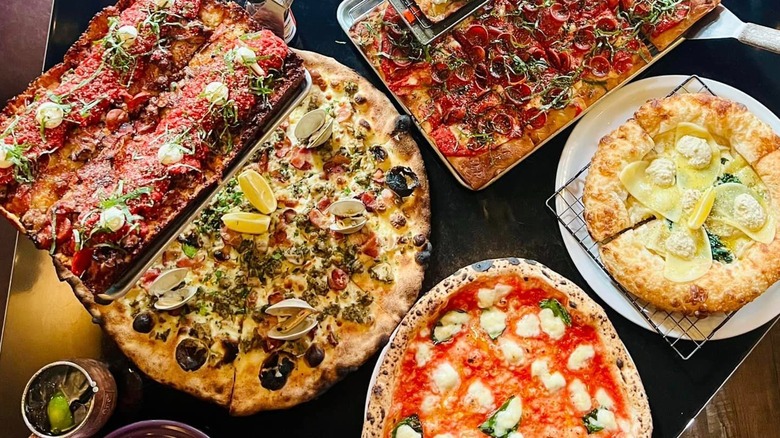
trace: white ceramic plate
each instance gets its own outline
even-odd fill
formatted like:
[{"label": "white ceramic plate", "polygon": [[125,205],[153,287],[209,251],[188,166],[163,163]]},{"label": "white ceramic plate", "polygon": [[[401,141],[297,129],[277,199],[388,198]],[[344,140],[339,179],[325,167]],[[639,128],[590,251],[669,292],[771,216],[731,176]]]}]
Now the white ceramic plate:
[{"label": "white ceramic plate", "polygon": [[[563,150],[556,176],[556,190],[564,185],[589,163],[596,150],[599,140],[630,118],[636,110],[649,99],[665,97],[689,77],[674,75],[653,77],[631,83],[602,100],[587,114],[580,121],[570,135]],[[566,248],[579,271],[594,291],[612,308],[626,318],[640,326],[655,331],[650,325],[615,286],[609,278],[593,261],[572,235],[561,224],[560,228]],[[740,310],[722,327],[715,333],[712,339],[724,339],[740,335],[762,326],[780,313],[780,283],[776,283],[760,297]],[[780,119],[759,102],[743,92],[725,84],[713,80],[703,79],[712,92],[719,96],[744,104],[762,120],[770,125],[776,132],[780,132]],[[652,319],[662,327],[665,335],[678,338],[688,338],[685,332],[679,328],[677,323],[670,320],[663,321],[667,314],[663,312]],[[723,316],[713,315],[696,323],[696,328],[706,335],[723,320]],[[563,214],[567,203],[559,196],[556,200],[556,209],[559,215]],[[581,191],[575,195],[580,197],[583,183],[578,182],[568,187]],[[681,315],[675,314],[675,318],[687,329],[689,325]],[[686,332],[691,335],[693,329]]]}]

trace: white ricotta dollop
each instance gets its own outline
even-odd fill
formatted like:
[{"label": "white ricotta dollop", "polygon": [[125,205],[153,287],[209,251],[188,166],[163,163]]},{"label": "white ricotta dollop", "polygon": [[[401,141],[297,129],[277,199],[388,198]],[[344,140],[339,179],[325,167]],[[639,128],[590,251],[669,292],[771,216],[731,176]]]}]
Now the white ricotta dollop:
[{"label": "white ricotta dollop", "polygon": [[570,394],[570,398],[575,409],[581,412],[591,411],[592,407],[591,399],[586,386],[580,379],[576,379],[569,384],[568,389]]},{"label": "white ricotta dollop", "polygon": [[0,169],[10,168],[13,164],[10,160],[9,153],[13,146],[4,142],[0,144]]},{"label": "white ricotta dollop", "polygon": [[512,287],[504,284],[498,284],[491,288],[480,288],[477,293],[478,303],[479,307],[485,309],[490,307],[503,298],[512,290]]},{"label": "white ricotta dollop", "polygon": [[539,318],[533,314],[529,314],[524,316],[516,323],[515,332],[518,336],[529,338],[539,336],[541,332],[540,331],[540,323]]},{"label": "white ricotta dollop", "polygon": [[766,223],[766,213],[758,201],[752,195],[745,193],[735,196],[733,207],[736,221],[743,226],[751,230],[758,230]]},{"label": "white ricotta dollop", "polygon": [[492,339],[498,338],[506,327],[506,314],[499,309],[491,308],[481,312],[480,319],[480,324],[483,329]]},{"label": "white ricotta dollop", "polygon": [[478,407],[479,411],[492,411],[495,407],[493,395],[489,388],[483,384],[479,379],[469,386],[465,399],[467,404]]},{"label": "white ricotta dollop", "polygon": [[514,429],[520,421],[522,417],[522,403],[519,397],[514,397],[509,402],[505,408],[497,413],[495,418],[494,433],[495,436],[506,436],[508,431]]},{"label": "white ricotta dollop", "polygon": [[122,47],[126,49],[132,46],[135,42],[138,36],[138,30],[134,26],[130,25],[124,25],[116,30],[116,35],[122,46]]},{"label": "white ricotta dollop", "polygon": [[585,367],[588,361],[595,356],[595,352],[594,348],[590,345],[579,345],[571,354],[567,362],[567,368],[571,370],[579,370]]},{"label": "white ricotta dollop", "polygon": [[676,256],[686,260],[689,260],[693,258],[696,252],[696,244],[692,237],[688,234],[682,231],[673,231],[667,239],[665,243],[665,247],[668,252]]},{"label": "white ricotta dollop", "polygon": [[407,424],[403,424],[395,430],[395,438],[422,438],[422,434],[415,431],[412,427]]},{"label": "white ricotta dollop", "polygon": [[223,83],[218,81],[214,81],[206,85],[202,94],[208,101],[216,105],[224,105],[227,101],[229,97],[229,90],[227,86]]},{"label": "white ricotta dollop", "polygon": [[415,355],[416,362],[418,367],[422,367],[428,363],[432,357],[433,352],[431,347],[425,343],[417,343],[417,349]]},{"label": "white ricotta dollop", "polygon": [[552,310],[548,308],[544,308],[538,313],[542,331],[555,340],[560,339],[565,333],[566,326],[562,319],[555,316]]},{"label": "white ricotta dollop", "polygon": [[684,211],[688,211],[694,208],[697,202],[700,198],[702,193],[698,190],[692,189],[688,189],[683,192],[681,202],[682,207]]},{"label": "white ricotta dollop", "polygon": [[675,181],[676,171],[675,163],[670,159],[661,157],[663,158],[655,158],[647,168],[646,172],[650,177],[654,184],[661,187],[669,187],[673,185]]},{"label": "white ricotta dollop", "polygon": [[63,123],[65,114],[62,106],[52,102],[45,102],[40,104],[36,110],[35,118],[37,123],[47,129],[56,128]]},{"label": "white ricotta dollop", "polygon": [[712,150],[708,142],[704,139],[694,136],[686,135],[679,139],[675,146],[675,150],[687,159],[689,165],[695,169],[703,169],[710,165],[712,158]]},{"label": "white ricotta dollop", "polygon": [[165,165],[169,165],[177,163],[181,161],[184,156],[184,152],[181,147],[175,144],[169,143],[163,143],[158,150],[157,158],[159,162]]},{"label": "white ricotta dollop", "polygon": [[433,371],[433,379],[439,393],[444,393],[459,386],[460,382],[459,376],[457,372],[450,363],[444,362]]},{"label": "white ricotta dollop", "polygon": [[99,217],[99,226],[107,228],[113,232],[116,232],[124,226],[126,220],[124,212],[118,207],[114,206],[102,211]]},{"label": "white ricotta dollop", "polygon": [[525,352],[522,347],[515,342],[508,339],[499,339],[499,346],[507,363],[511,365],[522,365],[525,361]]}]

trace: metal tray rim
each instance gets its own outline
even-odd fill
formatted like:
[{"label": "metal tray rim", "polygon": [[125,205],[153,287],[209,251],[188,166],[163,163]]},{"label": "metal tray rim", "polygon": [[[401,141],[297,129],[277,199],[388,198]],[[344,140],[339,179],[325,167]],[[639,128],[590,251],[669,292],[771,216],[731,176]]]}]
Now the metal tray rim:
[{"label": "metal tray rim", "polygon": [[388,85],[355,40],[350,35],[349,30],[364,14],[354,21],[350,16],[350,11],[358,6],[366,4],[373,4],[368,11],[370,12],[386,0],[344,0],[337,9],[337,20],[348,38],[381,81],[395,100],[411,118],[421,134],[460,184],[471,191],[480,191],[487,188],[497,181],[547,143],[576,122],[589,111],[596,107],[604,98],[632,81],[644,72],[664,56],[684,41],[684,37],[679,38],[656,55],[651,60],[614,88],[610,90],[598,99],[594,104],[587,107],[579,114],[538,144],[529,152],[496,175],[483,185],[475,188],[467,184],[445,156],[441,152],[435,143],[421,127],[417,120],[398,96],[390,90]]}]

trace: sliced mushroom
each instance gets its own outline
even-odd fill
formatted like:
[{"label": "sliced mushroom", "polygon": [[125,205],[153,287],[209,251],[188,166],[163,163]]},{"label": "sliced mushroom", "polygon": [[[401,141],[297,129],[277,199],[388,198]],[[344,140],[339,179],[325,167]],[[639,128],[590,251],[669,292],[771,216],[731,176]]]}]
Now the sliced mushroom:
[{"label": "sliced mushroom", "polygon": [[404,166],[395,166],[388,171],[385,175],[385,181],[388,187],[399,196],[402,198],[411,195],[413,192],[420,184],[418,176],[408,167]]},{"label": "sliced mushroom", "polygon": [[175,354],[177,362],[182,369],[186,371],[195,371],[204,365],[208,357],[209,351],[208,347],[202,341],[192,338],[186,338],[177,345]]},{"label": "sliced mushroom", "polygon": [[295,359],[288,354],[283,352],[276,352],[267,358],[262,365],[259,377],[261,384],[264,388],[274,391],[282,389],[285,385],[290,375],[295,367]]},{"label": "sliced mushroom", "polygon": [[331,137],[332,131],[333,119],[328,116],[327,112],[321,109],[317,109],[303,115],[296,125],[294,132],[296,139],[302,144],[304,148],[314,148],[323,144]]}]

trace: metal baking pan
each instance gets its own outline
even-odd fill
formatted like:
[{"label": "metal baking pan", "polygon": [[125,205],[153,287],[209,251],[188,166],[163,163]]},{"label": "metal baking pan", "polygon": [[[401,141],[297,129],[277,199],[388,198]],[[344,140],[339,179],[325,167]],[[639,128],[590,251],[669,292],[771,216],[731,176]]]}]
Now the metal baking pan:
[{"label": "metal baking pan", "polygon": [[[386,1],[384,0],[344,0],[337,9],[337,19],[340,25],[358,51],[381,80],[395,100],[412,119],[423,136],[453,175],[459,183],[470,190],[479,191],[488,187],[553,138],[577,121],[584,115],[598,104],[600,100],[588,107],[558,130],[538,144],[533,150],[501,172],[484,185],[477,188],[470,187],[452,166],[448,159],[442,154],[431,137],[423,130],[419,122],[404,104],[399,97],[392,92],[380,73],[370,61],[358,43],[351,36],[349,31],[353,25]],[[650,51],[652,57],[649,62],[619,85],[605,94],[602,98],[608,96],[613,92],[629,82],[642,73],[675,47],[684,41],[684,38],[678,38],[663,51],[659,52],[653,45],[644,39],[643,41]]]},{"label": "metal baking pan", "polygon": [[133,262],[132,266],[108,289],[104,293],[96,295],[100,300],[111,301],[120,298],[128,292],[166,249],[201,212],[204,208],[210,204],[210,200],[243,168],[262,144],[268,141],[270,137],[279,125],[288,118],[291,113],[304,99],[308,95],[312,85],[312,79],[308,70],[304,70],[304,79],[294,94],[276,113],[262,129],[259,139],[254,145],[243,150],[234,164],[227,169],[220,180],[216,184],[200,193],[193,202],[156,236],[142,252],[141,256]]},{"label": "metal baking pan", "polygon": [[[389,0],[390,4],[399,12],[403,21],[409,28],[420,43],[424,44],[428,44],[435,40],[446,33],[473,13],[478,9],[485,5],[489,0],[472,0],[468,3],[464,5],[455,12],[438,23],[431,22],[424,14],[417,5],[414,0]],[[409,13],[414,20],[410,21],[405,11]]]}]

